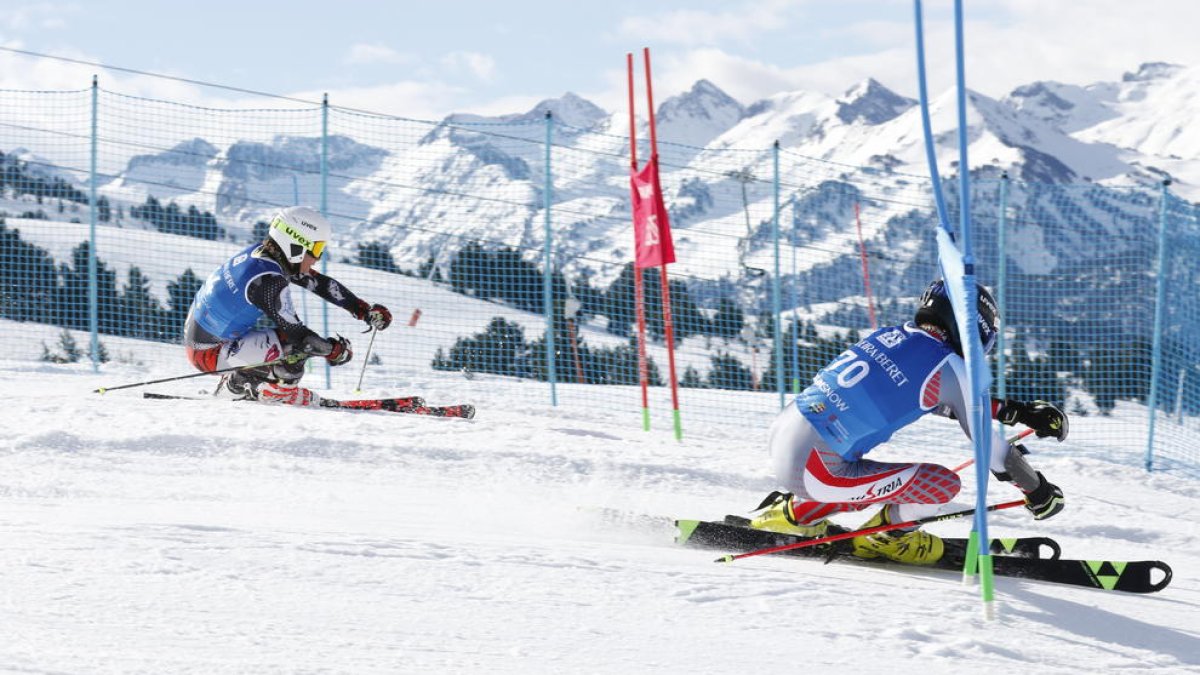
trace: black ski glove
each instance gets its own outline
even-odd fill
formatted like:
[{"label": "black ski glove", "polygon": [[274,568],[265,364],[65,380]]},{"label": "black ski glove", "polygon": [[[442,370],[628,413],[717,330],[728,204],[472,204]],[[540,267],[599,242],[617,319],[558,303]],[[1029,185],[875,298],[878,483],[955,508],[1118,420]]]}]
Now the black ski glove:
[{"label": "black ski glove", "polygon": [[[305,337],[301,343],[289,349],[293,354],[289,359],[289,363],[293,363],[292,359],[301,354],[305,355],[325,358],[333,366],[341,365],[351,360],[352,356],[351,345],[349,340],[341,336],[322,338],[317,334],[310,331]],[[300,359],[295,363],[302,363],[304,359]]]},{"label": "black ski glove", "polygon": [[331,351],[325,357],[331,366],[337,366],[342,365],[350,361],[352,357],[351,345],[348,339],[340,336],[327,338],[331,346]]},{"label": "black ski glove", "polygon": [[996,419],[1006,425],[1022,424],[1034,430],[1039,438],[1054,436],[1060,442],[1067,438],[1069,428],[1067,416],[1057,407],[1049,402],[1037,400],[1028,403],[1014,400],[1005,400],[997,412]]},{"label": "black ski glove", "polygon": [[365,301],[360,301],[353,311],[355,318],[362,320],[375,330],[384,330],[389,327],[392,321],[392,315],[386,306],[379,304],[368,305]]},{"label": "black ski glove", "polygon": [[1052,517],[1064,509],[1065,501],[1062,490],[1057,486],[1049,482],[1042,473],[1038,472],[1039,485],[1025,495],[1025,508],[1031,512],[1036,520],[1043,520]]}]

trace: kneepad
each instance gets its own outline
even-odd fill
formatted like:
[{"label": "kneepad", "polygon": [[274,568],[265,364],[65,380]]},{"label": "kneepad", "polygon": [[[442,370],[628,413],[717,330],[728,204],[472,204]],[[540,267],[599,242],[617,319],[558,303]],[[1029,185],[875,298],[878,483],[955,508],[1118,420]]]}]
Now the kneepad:
[{"label": "kneepad", "polygon": [[305,368],[306,360],[301,360],[294,363],[285,362],[277,363],[271,367],[271,372],[274,379],[279,382],[290,385],[294,385],[300,381],[305,373]]}]

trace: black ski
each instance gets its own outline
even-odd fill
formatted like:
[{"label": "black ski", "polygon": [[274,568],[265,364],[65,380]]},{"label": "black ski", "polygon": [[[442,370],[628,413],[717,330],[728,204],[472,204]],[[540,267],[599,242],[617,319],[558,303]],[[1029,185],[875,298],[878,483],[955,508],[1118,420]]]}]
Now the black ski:
[{"label": "black ski", "polygon": [[143,392],[143,399],[160,400],[206,400],[205,398],[190,396],[165,394],[150,392]]},{"label": "black ski", "polygon": [[[1148,593],[1160,591],[1170,583],[1173,574],[1170,566],[1160,561],[1133,561],[1077,560],[1059,558],[1061,548],[1054,540],[1042,537],[1010,539],[993,539],[990,545],[994,575],[1134,593]],[[676,543],[685,546],[743,552],[800,542],[804,537],[752,529],[738,524],[691,520],[676,520],[677,534]],[[847,540],[835,543],[787,550],[779,554],[835,560],[849,560],[872,564],[899,564],[884,560],[867,561],[853,556]],[[966,554],[966,539],[945,538],[946,554],[932,567],[961,571]],[[1156,572],[1162,575],[1158,581],[1152,580]],[[746,520],[733,516],[735,522]]]},{"label": "black ski", "polygon": [[[726,548],[740,552],[785,545],[802,541],[804,537],[748,528],[749,519],[731,515],[726,517],[723,523],[702,521],[688,542],[679,542],[687,545],[710,548]],[[1062,547],[1054,540],[1046,537],[1026,537],[1022,538],[993,538],[990,547],[991,554],[1038,559],[1059,559]],[[833,548],[833,555],[850,552],[851,546],[847,540],[827,544],[787,550],[779,553],[808,557],[828,558]],[[942,538],[946,552],[942,560],[953,557],[958,563],[939,566],[960,568],[966,555],[967,543],[966,538]],[[830,534],[846,531],[840,528]],[[681,520],[676,525],[689,522]]]}]

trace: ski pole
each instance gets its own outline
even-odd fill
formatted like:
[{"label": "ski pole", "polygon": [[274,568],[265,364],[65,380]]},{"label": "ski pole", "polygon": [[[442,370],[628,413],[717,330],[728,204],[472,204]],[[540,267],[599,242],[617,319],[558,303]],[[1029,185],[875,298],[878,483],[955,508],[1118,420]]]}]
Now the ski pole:
[{"label": "ski pole", "polygon": [[[1034,433],[1034,430],[1028,428],[1007,439],[1008,444],[1012,445]],[[956,467],[952,471],[957,474],[960,471],[973,464],[975,460],[971,459]]]},{"label": "ski pole", "polygon": [[[739,554],[731,554],[723,556],[713,561],[720,563],[729,563],[739,559],[755,556],[819,545],[896,529],[904,528],[972,515],[977,511],[974,507],[970,509],[903,522],[877,526],[778,546],[761,549]],[[986,511],[993,511],[1025,505],[1025,500],[1015,500],[988,506]]]},{"label": "ski pole", "polygon": [[289,356],[274,360],[260,363],[226,368],[213,371],[203,371],[181,376],[166,378],[110,387],[102,387],[95,389],[93,393],[103,394],[109,391],[131,388],[204,376],[276,365],[282,363],[294,363],[308,357],[308,354],[297,353]]},{"label": "ski pole", "polygon": [[[730,562],[741,558],[832,542],[863,535],[948,519],[974,514],[975,509],[934,516],[905,523],[882,526],[840,534],[802,542],[735,555],[726,555],[715,562]],[[1007,439],[1010,446],[1034,433],[1034,429],[1026,429]],[[986,509],[990,511],[1024,504],[1023,500],[991,506]],[[955,474],[975,462],[972,459],[953,469]]]},{"label": "ski pole", "polygon": [[373,327],[370,340],[364,357],[359,379],[355,391],[357,393],[361,393],[361,386],[369,358],[378,329]]}]

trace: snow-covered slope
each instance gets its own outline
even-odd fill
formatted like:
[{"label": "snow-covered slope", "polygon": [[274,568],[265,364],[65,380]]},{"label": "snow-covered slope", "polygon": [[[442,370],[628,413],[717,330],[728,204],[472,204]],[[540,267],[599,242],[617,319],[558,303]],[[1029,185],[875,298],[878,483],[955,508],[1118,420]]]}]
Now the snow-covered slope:
[{"label": "snow-covered slope", "polygon": [[[367,393],[421,393],[434,402],[469,400],[481,408],[473,422],[385,414],[297,410],[215,401],[143,401],[136,391],[89,394],[97,386],[145,374],[141,369],[110,363],[99,376],[87,369],[6,361],[0,367],[9,427],[0,444],[0,559],[4,574],[0,670],[15,672],[281,673],[286,672],[700,673],[767,672],[801,662],[809,672],[869,672],[881,667],[930,673],[1193,673],[1200,669],[1200,585],[1191,571],[1200,565],[1199,488],[1193,479],[1141,471],[1128,449],[1096,443],[1032,444],[1035,463],[1066,490],[1068,509],[1052,520],[1037,524],[1017,508],[992,518],[993,535],[1053,535],[1071,556],[1167,560],[1177,572],[1173,584],[1158,595],[1138,596],[998,578],[999,620],[983,621],[977,592],[951,573],[764,557],[715,566],[714,552],[675,548],[668,527],[654,527],[642,515],[709,518],[748,511],[774,486],[765,454],[766,427],[697,431],[678,444],[666,430],[644,433],[605,407],[567,411],[546,407],[539,388],[496,380],[426,377],[380,388],[409,376],[385,367]],[[956,467],[969,453],[955,424],[929,419],[898,436],[880,459],[924,459]],[[1139,422],[1144,414],[1125,409],[1110,422],[1086,417],[1084,424]],[[933,528],[942,535],[962,535],[969,525],[950,521]],[[1009,499],[1006,486],[993,484],[994,499]],[[865,515],[838,518],[851,526]]]}]

